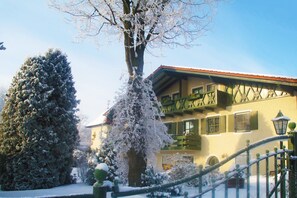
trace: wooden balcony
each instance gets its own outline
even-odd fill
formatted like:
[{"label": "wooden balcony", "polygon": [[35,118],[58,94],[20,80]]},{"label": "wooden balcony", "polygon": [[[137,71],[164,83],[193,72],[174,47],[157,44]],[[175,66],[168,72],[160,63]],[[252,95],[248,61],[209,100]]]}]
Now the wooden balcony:
[{"label": "wooden balcony", "polygon": [[173,136],[174,141],[175,139],[174,143],[162,149],[163,150],[201,150],[201,136],[195,134],[191,134],[189,135],[181,135]]},{"label": "wooden balcony", "polygon": [[215,91],[205,93],[203,94],[191,95],[187,97],[181,98],[176,100],[166,101],[166,103],[162,103],[162,112],[163,112],[165,116],[169,116],[180,115],[184,113],[192,113],[195,111],[202,112],[205,110],[209,109],[213,110],[217,108],[225,108],[228,104],[228,93],[217,90],[213,90]]}]

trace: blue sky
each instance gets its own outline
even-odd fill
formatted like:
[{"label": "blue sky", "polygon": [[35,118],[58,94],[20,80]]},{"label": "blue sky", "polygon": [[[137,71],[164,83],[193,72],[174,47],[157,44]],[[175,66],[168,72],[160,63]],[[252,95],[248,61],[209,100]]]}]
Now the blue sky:
[{"label": "blue sky", "polygon": [[[219,4],[209,31],[195,43],[194,47],[187,49],[180,47],[172,49],[165,48],[161,49],[152,49],[145,55],[145,77],[161,65],[173,65],[253,73],[297,77],[297,1],[293,0],[280,1],[276,0],[226,0]],[[77,32],[73,25],[65,20],[65,15],[48,7],[48,2],[44,0],[0,0],[0,39],[7,49],[0,52],[0,87],[9,87],[13,77],[27,57],[43,54],[50,48],[56,48],[68,55],[68,59],[71,63],[78,99],[82,100],[79,107],[82,113],[91,121],[103,112],[112,104],[115,94],[121,86],[121,78],[126,72],[122,43],[115,38],[111,43],[91,39],[81,40],[76,39]]]}]

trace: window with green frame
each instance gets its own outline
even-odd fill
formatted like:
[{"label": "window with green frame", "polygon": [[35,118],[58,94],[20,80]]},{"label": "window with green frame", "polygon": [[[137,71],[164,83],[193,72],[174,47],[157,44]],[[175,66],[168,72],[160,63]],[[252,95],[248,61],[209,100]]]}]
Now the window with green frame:
[{"label": "window with green frame", "polygon": [[176,135],[176,123],[172,122],[173,123],[165,123],[165,125],[167,128],[167,133],[172,135]]},{"label": "window with green frame", "polygon": [[180,97],[180,93],[175,93],[173,94],[172,95],[172,99],[174,100],[178,100]]},{"label": "window with green frame", "polygon": [[182,122],[179,122],[178,125],[178,135],[193,134],[198,134],[199,124],[198,119],[195,119],[191,120],[186,120]]},{"label": "window with green frame", "polygon": [[212,116],[214,117],[210,117],[201,119],[201,134],[206,134],[210,135],[215,134],[222,133],[226,132],[226,116]]},{"label": "window with green frame", "polygon": [[215,84],[208,84],[206,87],[206,92],[211,92],[215,91]]},{"label": "window with green frame", "polygon": [[234,114],[234,118],[235,122],[234,121],[235,128],[235,132],[241,131],[246,132],[246,131],[250,131],[250,112],[244,112],[242,113],[238,113]]},{"label": "window with green frame", "polygon": [[258,128],[258,112],[256,111],[248,111],[244,112],[241,112],[230,115],[228,119],[228,131],[231,132],[249,132],[253,130],[257,130]]},{"label": "window with green frame", "polygon": [[207,118],[206,123],[207,121],[207,126],[206,124],[207,128],[206,129],[208,134],[218,133],[219,131],[219,116],[215,116],[217,117],[213,117]]},{"label": "window with green frame", "polygon": [[204,92],[203,86],[199,86],[201,87],[194,88],[192,89],[192,93],[195,94],[203,94]]}]

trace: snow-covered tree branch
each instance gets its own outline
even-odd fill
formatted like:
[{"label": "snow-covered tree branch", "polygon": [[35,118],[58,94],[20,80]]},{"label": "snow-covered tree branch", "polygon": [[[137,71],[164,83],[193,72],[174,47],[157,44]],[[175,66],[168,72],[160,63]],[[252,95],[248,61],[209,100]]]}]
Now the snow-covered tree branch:
[{"label": "snow-covered tree branch", "polygon": [[217,0],[72,0],[68,1],[62,0],[51,0],[51,5],[63,12],[68,13],[71,18],[76,24],[82,36],[99,36],[103,37],[113,35],[118,36],[124,40],[126,62],[130,76],[137,74],[142,76],[143,70],[143,60],[146,47],[156,47],[182,45],[183,46],[191,46],[194,40],[203,34],[207,28],[207,26],[211,21],[215,4]]},{"label": "snow-covered tree branch", "polygon": [[3,42],[0,42],[0,50],[5,50],[6,49],[3,44]]},{"label": "snow-covered tree branch", "polygon": [[[114,117],[111,131],[110,131],[106,140],[106,144],[114,146],[114,149],[117,154],[117,158],[119,173],[123,178],[127,178],[129,174],[136,174],[138,171],[132,171],[133,167],[140,165],[142,162],[146,164],[153,164],[155,161],[155,154],[166,145],[172,143],[172,138],[167,133],[167,129],[161,120],[160,113],[160,105],[153,91],[151,82],[147,80],[144,81],[136,77],[131,83],[127,83],[122,94],[118,96],[117,103],[113,106]],[[129,160],[129,168],[127,168],[127,158],[131,159],[130,155],[134,154],[135,151],[136,156],[133,161]],[[146,166],[143,167],[145,172]],[[136,88],[138,91],[134,92]],[[130,185],[132,185],[129,180]]]}]

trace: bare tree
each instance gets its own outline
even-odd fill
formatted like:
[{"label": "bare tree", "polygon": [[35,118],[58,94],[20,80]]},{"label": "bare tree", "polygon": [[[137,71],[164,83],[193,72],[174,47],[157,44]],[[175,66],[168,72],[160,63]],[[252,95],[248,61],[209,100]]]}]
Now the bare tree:
[{"label": "bare tree", "polygon": [[[171,47],[178,46],[191,46],[195,40],[205,32],[208,25],[211,21],[213,13],[213,7],[218,0],[50,0],[52,6],[69,15],[74,23],[76,23],[82,36],[97,36],[105,38],[111,35],[118,36],[122,39],[124,45],[125,59],[130,79],[129,83],[132,88],[127,95],[135,94],[136,100],[143,101],[143,97],[141,84],[144,67],[144,54],[146,49],[150,48],[167,46]],[[146,157],[145,153],[138,152],[139,149],[131,147],[127,153],[128,157],[129,170],[128,179],[130,185],[140,185],[140,175],[145,169]],[[141,120],[145,120],[145,116],[141,112],[141,103],[135,103],[136,106],[132,107],[129,111],[133,118],[134,122],[130,132],[137,131],[140,133],[146,134],[143,127],[139,128],[142,125]]]},{"label": "bare tree", "polygon": [[207,25],[211,22],[213,6],[217,0],[67,0],[51,0],[51,5],[68,14],[72,17],[73,21],[77,24],[81,34],[85,36],[91,36],[116,35],[123,38],[125,50],[125,59],[130,77],[136,74],[142,76],[144,65],[144,52],[147,47],[173,46],[178,45],[187,46],[191,46],[196,38],[205,32]]}]

